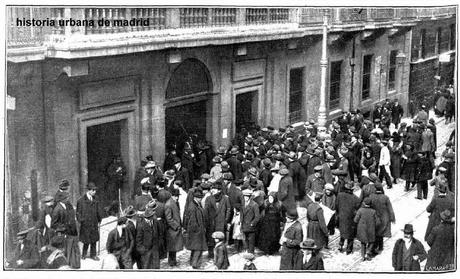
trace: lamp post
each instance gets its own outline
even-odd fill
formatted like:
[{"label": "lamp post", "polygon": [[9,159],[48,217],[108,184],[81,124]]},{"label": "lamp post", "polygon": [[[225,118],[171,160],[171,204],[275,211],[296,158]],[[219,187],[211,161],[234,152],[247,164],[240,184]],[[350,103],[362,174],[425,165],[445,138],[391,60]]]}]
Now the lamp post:
[{"label": "lamp post", "polygon": [[325,127],[327,122],[326,93],[326,89],[327,67],[328,62],[327,55],[327,32],[328,25],[329,9],[325,9],[323,12],[323,29],[322,50],[322,54],[320,62],[321,72],[321,77],[320,100],[320,104],[318,114],[318,127]]}]

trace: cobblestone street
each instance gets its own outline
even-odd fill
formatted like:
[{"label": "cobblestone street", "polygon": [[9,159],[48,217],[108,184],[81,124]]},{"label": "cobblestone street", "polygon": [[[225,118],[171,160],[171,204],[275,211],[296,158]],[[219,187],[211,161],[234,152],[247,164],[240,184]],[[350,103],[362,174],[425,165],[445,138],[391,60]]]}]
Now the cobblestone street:
[{"label": "cobblestone street", "polygon": [[[429,247],[423,240],[424,235],[428,221],[428,214],[425,209],[433,196],[433,187],[429,187],[428,200],[419,200],[415,199],[416,189],[412,189],[408,192],[404,192],[404,181],[400,180],[398,184],[393,186],[392,190],[386,190],[385,194],[390,197],[396,217],[396,222],[392,226],[392,237],[384,240],[384,251],[375,257],[370,261],[363,262],[360,255],[360,245],[359,241],[355,240],[353,254],[347,255],[338,251],[339,232],[337,229],[335,235],[329,237],[330,241],[329,248],[322,251],[324,260],[325,270],[334,271],[359,271],[364,272],[375,271],[384,272],[393,271],[391,260],[392,250],[395,242],[403,236],[401,230],[407,222],[413,224],[415,232],[414,237],[421,241],[425,246],[425,248],[428,252]],[[437,157],[439,158],[452,131],[455,127],[455,123],[445,124],[444,119],[435,118],[432,112],[430,112],[431,116],[436,119],[437,127],[437,138],[438,142]],[[278,270],[279,266],[280,258],[279,254],[268,256],[256,249],[256,259],[253,261],[259,270]],[[167,259],[161,260],[161,269],[186,270],[193,270],[189,264],[190,251],[184,250],[177,254],[178,262],[178,267],[171,268],[167,263]],[[105,242],[108,232],[115,227],[115,217],[111,217],[103,220],[104,224],[109,223],[101,227],[101,259],[106,255],[105,246]],[[245,261],[230,245],[229,250],[229,256],[230,266],[228,270],[242,270]],[[82,269],[90,270],[99,269],[101,262],[94,261],[90,259],[82,260]],[[203,252],[202,267],[205,270],[214,270],[213,260],[207,258],[207,252]],[[298,208],[300,218],[304,217],[306,212],[305,208]],[[355,194],[359,196],[361,190],[356,190]],[[303,220],[304,232],[306,228],[306,224]],[[410,123],[410,118],[403,121]],[[422,262],[422,271],[425,263],[426,262]],[[438,158],[436,164],[440,163]]]}]

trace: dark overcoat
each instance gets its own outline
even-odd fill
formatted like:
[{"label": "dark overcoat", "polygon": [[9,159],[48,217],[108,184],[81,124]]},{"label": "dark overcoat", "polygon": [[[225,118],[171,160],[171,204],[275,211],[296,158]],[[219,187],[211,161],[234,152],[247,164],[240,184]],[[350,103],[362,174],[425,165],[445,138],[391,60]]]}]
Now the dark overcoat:
[{"label": "dark overcoat", "polygon": [[178,205],[171,197],[165,204],[165,216],[167,224],[166,239],[166,246],[168,252],[175,252],[183,250],[183,244],[182,227],[180,214],[180,210]]},{"label": "dark overcoat", "polygon": [[286,231],[283,236],[287,239],[283,245],[281,251],[280,270],[302,270],[303,258],[303,254],[300,248],[300,244],[303,240],[303,233],[301,224],[299,221],[295,221]]},{"label": "dark overcoat", "polygon": [[240,210],[243,203],[244,203],[244,199],[242,193],[242,191],[236,187],[233,183],[231,183],[227,191],[227,194],[229,198],[230,206],[239,210]]},{"label": "dark overcoat", "polygon": [[132,256],[132,252],[134,248],[134,240],[132,235],[130,231],[126,228],[122,229],[122,236],[119,235],[117,228],[116,228],[109,232],[106,244],[106,248],[107,252],[113,254],[117,258],[118,262],[122,264],[124,269],[132,269],[132,263],[133,261]]},{"label": "dark overcoat", "polygon": [[433,169],[432,163],[431,162],[429,158],[425,157],[422,158],[418,158],[417,169],[416,173],[417,171],[416,181],[419,182],[426,181],[432,179]]},{"label": "dark overcoat", "polygon": [[320,248],[322,248],[327,245],[328,239],[328,232],[327,225],[325,222],[323,210],[319,204],[315,202],[308,204],[307,211],[307,218],[308,222],[307,229],[307,237],[315,240],[315,244]]},{"label": "dark overcoat", "polygon": [[375,234],[378,221],[376,211],[370,207],[364,206],[357,211],[354,221],[357,225],[357,239],[364,243],[373,243],[375,240]]},{"label": "dark overcoat", "polygon": [[227,270],[230,265],[228,258],[228,253],[227,248],[225,242],[220,242],[215,246],[214,251],[214,263],[218,270]]},{"label": "dark overcoat", "polygon": [[231,209],[229,197],[221,193],[221,197],[220,200],[214,199],[214,201],[216,204],[215,226],[215,231],[220,231],[225,233],[227,229],[227,224],[230,223],[231,219],[232,207]]},{"label": "dark overcoat", "polygon": [[135,246],[137,251],[140,256],[142,264],[142,269],[159,269],[160,267],[159,244],[160,240],[159,235],[159,224],[154,215],[151,226],[144,218],[139,219],[137,223],[136,236]]},{"label": "dark overcoat", "polygon": [[430,247],[428,254],[425,270],[430,271],[436,271],[450,269],[455,269],[455,233],[455,227],[454,223],[450,222],[442,222],[437,226],[433,228],[430,234],[427,239],[427,242]]},{"label": "dark overcoat", "polygon": [[379,192],[370,195],[371,203],[371,207],[375,210],[379,220],[380,221],[377,227],[376,232],[376,236],[385,237],[391,237],[391,223],[395,221],[395,216],[390,199],[384,193]]},{"label": "dark overcoat", "polygon": [[[421,270],[420,266],[420,262],[426,259],[427,255],[422,243],[416,239],[414,237],[410,246],[408,255],[410,258],[410,263],[408,267],[404,269],[404,260],[403,258],[405,246],[404,240],[402,239],[397,240],[394,247],[392,255],[392,265],[395,271],[419,271]],[[419,258],[419,261],[414,260],[413,258],[416,254]]]},{"label": "dark overcoat", "polygon": [[429,214],[430,212],[429,220],[426,231],[425,236],[425,241],[426,241],[432,229],[436,226],[441,223],[440,213],[446,210],[450,210],[451,212],[455,212],[455,203],[454,199],[452,195],[439,195],[434,197],[426,209]]},{"label": "dark overcoat", "polygon": [[242,232],[256,232],[258,223],[260,219],[260,214],[258,205],[253,201],[251,199],[248,204],[248,205],[243,204],[241,212],[242,212],[242,216],[241,225]]},{"label": "dark overcoat", "polygon": [[205,226],[206,222],[205,217],[204,210],[200,204],[192,200],[189,204],[184,215],[184,219],[183,223],[186,231],[185,240],[185,245],[186,249],[190,250],[199,251],[203,251],[207,250],[206,233],[206,228]]},{"label": "dark overcoat", "polygon": [[359,198],[350,191],[345,191],[347,192],[342,192],[338,193],[336,201],[336,214],[338,223],[338,227],[340,232],[340,236],[345,239],[353,239],[356,234],[356,224],[354,223],[354,219],[357,209],[359,208],[360,202]]},{"label": "dark overcoat", "polygon": [[76,216],[77,220],[80,224],[79,239],[82,243],[89,244],[99,241],[99,230],[98,226],[102,219],[102,215],[99,202],[95,198],[91,202],[88,198],[86,193],[77,201]]},{"label": "dark overcoat", "polygon": [[301,196],[301,197],[305,196],[305,185],[307,178],[305,171],[297,160],[293,160],[295,161],[290,162],[288,166],[289,174],[292,177],[293,181],[294,196]]},{"label": "dark overcoat", "polygon": [[278,202],[270,203],[266,199],[262,217],[259,223],[259,231],[257,239],[258,241],[257,247],[261,250],[268,254],[272,254],[278,251],[280,247],[279,240],[281,235],[280,224],[282,220],[281,210]]},{"label": "dark overcoat", "polygon": [[317,254],[316,254],[309,259],[308,262],[303,264],[302,270],[324,270],[324,265],[323,260],[319,253],[320,253],[318,250]]},{"label": "dark overcoat", "polygon": [[412,182],[416,182],[417,180],[417,168],[418,160],[417,155],[415,152],[411,151],[406,151],[404,155],[408,158],[403,161],[401,176],[401,178],[407,181]]},{"label": "dark overcoat", "polygon": [[286,209],[287,210],[296,208],[294,187],[292,177],[288,176],[290,175],[286,175],[281,178],[281,179],[279,183],[278,195],[278,199],[281,203]]},{"label": "dark overcoat", "polygon": [[66,229],[65,234],[73,236],[77,236],[77,227],[75,214],[75,210],[71,204],[67,203],[65,204],[66,208],[65,208],[60,204],[62,203],[57,203],[53,210],[51,217],[52,219],[51,223],[51,227],[55,230],[59,225],[63,225]]}]

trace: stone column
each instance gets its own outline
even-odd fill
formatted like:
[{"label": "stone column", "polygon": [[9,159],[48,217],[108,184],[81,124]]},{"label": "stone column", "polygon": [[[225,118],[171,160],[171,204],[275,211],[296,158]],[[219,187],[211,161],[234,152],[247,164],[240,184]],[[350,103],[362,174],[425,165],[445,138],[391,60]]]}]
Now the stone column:
[{"label": "stone column", "polygon": [[327,67],[328,62],[327,57],[327,38],[328,18],[328,14],[325,10],[323,17],[323,29],[322,50],[322,54],[320,62],[321,72],[321,77],[320,100],[320,104],[318,114],[318,123],[319,127],[325,127],[327,120],[326,96]]}]

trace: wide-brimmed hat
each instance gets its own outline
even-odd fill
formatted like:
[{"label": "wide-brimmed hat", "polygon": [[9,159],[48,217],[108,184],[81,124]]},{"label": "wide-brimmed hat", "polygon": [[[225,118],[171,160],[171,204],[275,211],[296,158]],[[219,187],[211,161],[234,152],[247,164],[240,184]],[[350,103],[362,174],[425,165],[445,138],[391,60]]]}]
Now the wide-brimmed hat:
[{"label": "wide-brimmed hat", "polygon": [[442,212],[440,214],[441,219],[445,221],[451,221],[452,218],[450,210],[447,209]]},{"label": "wide-brimmed hat", "polygon": [[411,224],[405,224],[404,229],[401,230],[406,234],[413,234],[414,232],[413,225]]},{"label": "wide-brimmed hat", "polygon": [[221,240],[225,239],[225,234],[223,232],[219,231],[216,231],[212,233],[212,238]]},{"label": "wide-brimmed hat", "polygon": [[316,250],[320,248],[316,245],[316,244],[314,239],[307,238],[305,241],[301,242],[300,247],[302,249]]}]

